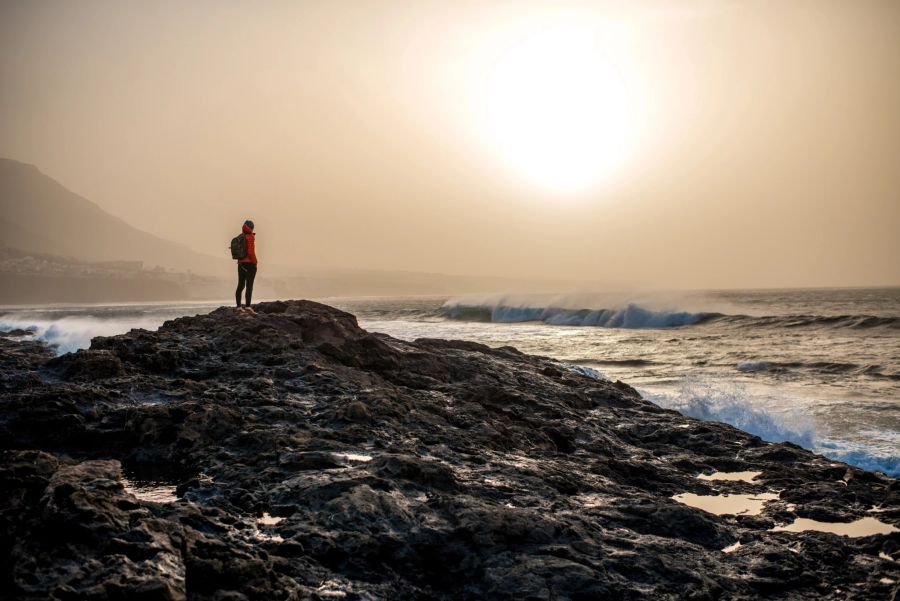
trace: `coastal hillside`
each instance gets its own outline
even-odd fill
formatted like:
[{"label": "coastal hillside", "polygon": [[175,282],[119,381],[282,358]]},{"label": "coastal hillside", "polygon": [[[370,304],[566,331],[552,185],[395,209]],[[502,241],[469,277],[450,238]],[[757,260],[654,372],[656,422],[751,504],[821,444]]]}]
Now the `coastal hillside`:
[{"label": "coastal hillside", "polygon": [[166,322],[158,331],[135,330],[120,336],[94,338],[90,349],[60,356],[22,330],[0,337],[0,484],[0,589],[20,599],[66,598],[175,600],[254,599],[586,600],[591,599],[813,599],[886,598],[896,595],[900,554],[900,482],[825,458],[788,443],[770,443],[724,424],[695,420],[647,402],[631,387],[552,360],[470,342],[430,339],[408,342],[362,330],[352,314],[310,301],[262,302],[254,315],[227,309]]},{"label": "coastal hillside", "polygon": [[47,303],[113,303],[168,300],[186,300],[192,298],[228,298],[227,291],[218,278],[160,268],[145,269],[142,261],[112,261],[90,262],[66,257],[22,251],[0,245],[0,278],[5,283],[0,289],[0,305],[31,305]]},{"label": "coastal hillside", "polygon": [[160,238],[134,227],[105,211],[95,203],[72,192],[34,166],[8,159],[0,159],[0,229],[3,233],[2,245],[36,253],[56,255],[87,261],[141,261],[149,268],[160,266],[206,274],[220,274],[231,265],[223,242],[223,257],[217,258],[197,253],[180,244]]}]

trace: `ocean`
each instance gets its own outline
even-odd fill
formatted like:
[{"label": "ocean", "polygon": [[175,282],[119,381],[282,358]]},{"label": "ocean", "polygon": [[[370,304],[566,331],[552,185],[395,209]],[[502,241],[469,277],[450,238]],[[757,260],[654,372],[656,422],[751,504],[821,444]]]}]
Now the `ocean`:
[{"label": "ocean", "polygon": [[[524,352],[551,357],[589,375],[627,382],[653,403],[702,419],[726,422],[771,441],[789,441],[839,461],[900,477],[900,288],[724,291],[676,293],[533,295],[505,294],[461,297],[331,298],[317,299],[355,314],[364,328],[411,340],[422,337],[467,339],[493,346],[513,346]],[[221,303],[158,303],[78,306],[0,307],[0,329],[33,328],[34,336],[56,346],[60,354],[89,346],[92,336],[122,333],[134,328],[154,329],[168,319],[210,311]]]}]

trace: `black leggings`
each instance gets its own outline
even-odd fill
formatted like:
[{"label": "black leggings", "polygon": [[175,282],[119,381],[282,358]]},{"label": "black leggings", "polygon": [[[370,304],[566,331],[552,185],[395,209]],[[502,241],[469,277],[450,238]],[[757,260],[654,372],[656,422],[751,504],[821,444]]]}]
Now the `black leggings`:
[{"label": "black leggings", "polygon": [[257,264],[253,263],[244,263],[238,262],[238,283],[235,295],[237,308],[241,306],[241,296],[246,283],[246,301],[245,306],[250,306],[251,302],[254,281],[257,271]]}]

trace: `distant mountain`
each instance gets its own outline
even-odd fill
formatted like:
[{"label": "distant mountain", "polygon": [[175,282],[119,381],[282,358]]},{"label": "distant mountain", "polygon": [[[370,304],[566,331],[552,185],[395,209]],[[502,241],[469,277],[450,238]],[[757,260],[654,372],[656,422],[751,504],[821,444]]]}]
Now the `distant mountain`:
[{"label": "distant mountain", "polygon": [[135,260],[143,261],[146,267],[161,266],[210,274],[221,274],[230,268],[232,262],[226,257],[218,258],[195,252],[182,245],[158,237],[138,229],[105,211],[93,202],[70,191],[34,166],[8,159],[0,159],[0,229],[3,245],[32,252],[66,256],[88,261],[112,261]]}]

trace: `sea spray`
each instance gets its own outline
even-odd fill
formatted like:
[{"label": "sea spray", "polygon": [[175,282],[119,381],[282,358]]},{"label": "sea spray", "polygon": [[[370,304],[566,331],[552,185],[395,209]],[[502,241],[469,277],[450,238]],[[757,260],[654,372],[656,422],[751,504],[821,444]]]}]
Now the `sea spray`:
[{"label": "sea spray", "polygon": [[675,394],[641,391],[644,397],[660,406],[676,410],[685,415],[707,421],[717,421],[730,424],[770,442],[791,442],[807,448],[813,448],[816,435],[814,423],[811,417],[798,409],[790,410],[780,410],[762,405],[759,400],[754,400],[741,383],[724,383],[702,378],[686,378]]},{"label": "sea spray", "polygon": [[0,329],[28,329],[34,332],[28,339],[40,340],[55,348],[58,355],[89,347],[92,339],[98,336],[108,336],[120,334],[136,328],[155,329],[163,323],[164,319],[144,317],[110,319],[84,316],[68,316],[53,320],[5,315],[0,318]]},{"label": "sea spray", "polygon": [[900,476],[900,433],[893,431],[871,430],[860,432],[865,438],[865,443],[823,435],[818,432],[813,418],[799,407],[791,409],[780,409],[749,393],[743,384],[732,382],[721,382],[703,378],[686,378],[678,391],[672,393],[641,390],[642,397],[662,407],[676,410],[685,415],[706,421],[725,422],[770,442],[791,442],[832,459],[872,471],[878,471],[894,477]]},{"label": "sea spray", "polygon": [[111,336],[125,333],[132,329],[142,329],[155,330],[167,320],[187,315],[207,312],[219,305],[206,302],[186,302],[182,303],[123,304],[109,305],[65,305],[30,308],[10,307],[0,315],[0,330],[25,329],[34,330],[30,338],[42,341],[55,348],[59,355],[89,347],[92,339],[98,336]]}]

